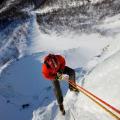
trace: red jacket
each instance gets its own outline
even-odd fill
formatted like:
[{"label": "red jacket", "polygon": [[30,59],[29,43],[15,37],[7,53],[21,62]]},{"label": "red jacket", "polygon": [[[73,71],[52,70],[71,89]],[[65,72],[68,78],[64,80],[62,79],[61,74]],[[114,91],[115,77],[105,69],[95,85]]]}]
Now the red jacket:
[{"label": "red jacket", "polygon": [[[63,57],[60,55],[55,55],[56,58],[59,64],[56,66],[58,67],[53,70],[52,68],[47,68],[46,64],[43,64],[42,67],[42,73],[45,78],[50,80],[54,80],[57,75],[57,72],[60,70],[64,70],[65,66],[65,61],[64,57]],[[46,60],[46,57],[45,58]]]}]

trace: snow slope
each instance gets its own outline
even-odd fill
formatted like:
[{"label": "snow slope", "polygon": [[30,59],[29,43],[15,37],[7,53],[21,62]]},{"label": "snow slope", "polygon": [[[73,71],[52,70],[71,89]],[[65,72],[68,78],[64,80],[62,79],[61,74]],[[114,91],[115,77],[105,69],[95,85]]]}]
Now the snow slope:
[{"label": "snow slope", "polygon": [[[85,88],[101,98],[110,104],[114,106],[119,109],[120,109],[120,101],[119,103],[120,96],[119,92],[120,80],[119,82],[120,74],[119,75],[120,67],[120,51],[117,52],[115,51],[119,48],[116,49],[117,44],[119,44],[120,43],[118,40],[114,40],[110,45],[110,46],[101,58],[101,60],[104,55],[104,57],[110,55],[109,51],[111,51],[115,53],[97,65],[91,72],[86,75],[84,79],[79,78],[77,81],[81,85],[84,80],[84,88]],[[67,120],[73,120],[75,117],[75,120],[80,120],[78,119],[87,120],[91,120],[89,119],[96,120],[102,120],[100,119],[107,120],[112,120],[114,119],[105,112],[105,111],[95,104],[88,98],[82,94],[80,92],[80,94],[76,96],[75,94],[68,91],[64,99],[64,103],[66,111],[66,114],[64,118],[56,107],[56,104],[54,100],[47,108],[40,108],[36,111],[33,114],[33,120],[52,120],[50,119],[58,120],[62,120],[60,119]],[[55,112],[53,111],[57,111],[54,116],[51,114]],[[41,112],[44,111],[43,113]],[[119,49],[120,50],[120,46]]]},{"label": "snow slope", "polygon": [[[119,23],[120,19],[120,15],[115,16],[111,17],[107,17],[106,19],[101,21],[99,25],[93,26],[98,29],[107,32],[106,37],[96,33],[87,34],[85,33],[81,35],[78,33],[67,31],[63,34],[59,35],[52,31],[51,34],[46,34],[41,31],[39,26],[36,21],[36,16],[32,12],[32,20],[25,22],[21,27],[21,24],[13,29],[9,37],[4,39],[6,44],[2,44],[1,51],[1,58],[5,56],[6,51],[8,51],[11,49],[6,49],[12,46],[11,44],[15,42],[14,37],[21,42],[14,44],[15,48],[19,51],[16,58],[18,57],[20,59],[16,59],[8,65],[6,62],[5,67],[1,65],[0,72],[1,70],[0,79],[0,119],[3,120],[41,120],[79,120],[79,119],[86,120],[112,120],[112,118],[81,93],[77,95],[75,93],[68,90],[68,86],[65,81],[61,81],[61,85],[64,96],[64,103],[66,112],[66,116],[62,116],[58,108],[56,100],[54,96],[52,86],[50,81],[45,80],[42,76],[41,71],[41,67],[43,60],[44,56],[50,52],[64,55],[69,66],[75,69],[77,76],[77,83],[81,85],[95,94],[102,98],[106,101],[119,109],[120,109],[120,104],[119,100],[120,98],[119,91],[120,81],[119,83],[120,57],[120,46],[119,35],[120,27]],[[29,45],[25,42],[29,39]],[[1,32],[2,39],[4,37]],[[15,51],[12,51],[13,56]],[[9,58],[9,55],[6,56]]]},{"label": "snow slope", "polygon": [[[50,101],[48,101],[46,97],[51,96],[46,91],[51,89],[50,84],[48,81],[43,80],[40,70],[41,69],[41,65],[39,61],[39,57],[42,53],[40,55],[36,55],[30,56],[24,58],[19,61],[17,61],[10,66],[9,65],[8,69],[3,72],[2,71],[0,82],[0,87],[1,103],[2,105],[0,111],[0,118],[2,118],[4,120],[12,119],[16,120],[26,120],[31,119],[33,110],[36,109],[36,106],[41,106],[45,104],[48,104]],[[22,106],[26,104],[29,104],[29,106],[24,109]],[[52,98],[48,99],[50,100]],[[7,115],[7,116],[5,115],[6,113]],[[43,90],[43,94],[42,92]],[[45,94],[47,95],[44,95]]]},{"label": "snow slope", "polygon": [[[101,54],[95,57],[93,57],[84,63],[87,63],[83,66],[89,70],[88,75],[84,76],[84,78],[78,78],[77,82],[79,82],[77,83],[84,86],[84,87],[92,92],[107,102],[119,109],[120,109],[120,103],[119,101],[120,97],[119,90],[120,82],[119,80],[120,76],[119,72],[120,68],[120,54],[120,47],[119,34],[116,35],[118,36],[110,37],[105,38],[111,40],[112,40],[109,44],[109,45],[102,49],[102,50]],[[58,109],[56,107],[56,102],[54,101],[48,106],[44,108],[45,107],[41,108],[41,107],[33,113],[33,119],[31,120],[52,120],[50,119],[58,120],[62,120],[60,119],[67,120],[74,120],[72,119],[79,120],[79,119],[86,120],[102,120],[100,119],[107,120],[112,120],[113,118],[100,108],[96,105],[84,95],[80,94],[77,96],[69,91],[68,91],[65,97],[64,98],[64,103],[66,111],[66,115],[62,116]],[[85,54],[83,51],[84,55],[79,56],[80,54],[76,52],[75,53],[75,49],[72,49],[67,55],[71,64],[71,67],[73,63],[73,67],[74,66],[78,64],[77,60],[82,57],[83,59]],[[77,58],[77,59],[75,63],[72,62],[74,58],[72,58],[73,56],[68,56],[72,54],[73,55]],[[116,17],[112,17],[110,21],[116,19]],[[88,53],[87,56],[91,55],[93,55],[88,52],[85,52]],[[76,49],[80,51],[85,49]],[[108,24],[105,28],[107,29]],[[102,25],[105,27],[105,24]],[[87,42],[89,43],[89,39]],[[114,26],[114,21],[113,24]]]},{"label": "snow slope", "polygon": [[[0,111],[1,115],[0,116],[3,120],[14,119],[21,120],[27,120],[32,118],[32,112],[39,107],[41,112],[43,116],[49,113],[45,110],[48,109],[53,119],[55,118],[55,116],[54,111],[58,111],[57,102],[56,104],[55,99],[50,81],[45,81],[41,74],[41,63],[43,59],[43,58],[47,53],[48,52],[40,52],[38,51],[43,51],[43,48],[37,48],[37,46],[31,45],[33,46],[29,48],[36,48],[32,51],[32,55],[27,56],[20,59],[13,63],[4,70],[1,75],[0,82],[0,94],[3,99],[1,100],[2,108]],[[101,53],[101,49],[105,46],[111,41],[107,40],[103,40],[102,42],[98,40],[97,42],[96,42],[94,47],[86,45],[87,41],[86,39],[85,43],[82,39],[81,41],[81,45],[74,48],[70,47],[71,49],[65,48],[68,46],[66,46],[60,50],[61,49],[56,50],[54,46],[51,48],[51,45],[48,44],[48,48],[52,50],[51,51],[51,52],[63,54],[66,58],[67,62],[68,65],[75,68],[77,73],[78,73],[78,77],[85,73],[81,72],[81,67],[85,67],[83,66],[92,58],[99,53]],[[68,88],[66,83],[61,81],[61,85],[64,92],[64,96],[67,92]],[[34,32],[30,35],[33,37],[33,40],[36,39],[36,34],[39,34],[39,32],[33,31]],[[24,109],[22,106],[28,104],[30,105]],[[96,47],[98,41],[101,45],[98,47]],[[72,63],[76,57],[77,58],[76,63]],[[55,110],[51,112],[51,109],[49,109],[49,106],[52,107],[52,110]],[[47,49],[44,45],[44,51]],[[34,117],[33,115],[33,120],[35,116],[35,120],[36,119],[35,115]],[[7,117],[5,114],[3,113],[7,113]],[[41,119],[40,115],[38,117]],[[71,41],[69,42],[72,42],[72,38]],[[42,38],[41,41],[42,43]],[[89,38],[88,41],[89,43]],[[35,34],[35,38],[34,37]]]}]

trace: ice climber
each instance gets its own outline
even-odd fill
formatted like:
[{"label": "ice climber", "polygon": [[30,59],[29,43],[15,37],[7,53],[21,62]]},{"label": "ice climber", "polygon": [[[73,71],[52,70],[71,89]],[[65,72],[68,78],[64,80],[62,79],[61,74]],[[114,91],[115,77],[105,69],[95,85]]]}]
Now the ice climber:
[{"label": "ice climber", "polygon": [[[59,80],[66,79],[63,77],[66,73],[69,77],[69,81],[70,80],[75,83],[75,71],[71,68],[65,65],[66,63],[64,57],[60,55],[48,54],[50,55],[48,55],[44,58],[44,62],[42,66],[42,73],[45,78],[51,80],[52,84],[53,84],[55,96],[56,96],[60,111],[61,111],[64,116],[65,114],[65,112],[63,104],[63,97],[59,82]],[[69,83],[69,87],[70,91],[73,91],[78,92],[78,90],[71,85]]]}]

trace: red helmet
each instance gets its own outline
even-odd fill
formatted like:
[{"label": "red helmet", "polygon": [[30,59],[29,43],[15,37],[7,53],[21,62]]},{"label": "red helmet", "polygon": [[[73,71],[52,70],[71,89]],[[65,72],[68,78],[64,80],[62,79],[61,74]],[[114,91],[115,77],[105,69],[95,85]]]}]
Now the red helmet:
[{"label": "red helmet", "polygon": [[64,57],[63,57],[60,55],[48,54],[50,55],[47,55],[44,59],[44,64],[42,66],[42,72],[45,78],[48,79],[52,80],[55,79],[56,75],[59,70],[64,70],[65,66],[65,61]]},{"label": "red helmet", "polygon": [[57,68],[58,62],[56,56],[53,54],[49,54],[49,55],[45,57],[44,62],[47,66],[49,68],[53,68],[51,69]]}]

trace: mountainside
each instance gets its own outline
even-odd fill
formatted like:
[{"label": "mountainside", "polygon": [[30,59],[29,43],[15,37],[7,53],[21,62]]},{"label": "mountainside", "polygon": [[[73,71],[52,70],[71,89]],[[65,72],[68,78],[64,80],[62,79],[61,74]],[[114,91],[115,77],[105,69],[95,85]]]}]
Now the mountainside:
[{"label": "mountainside", "polygon": [[[80,76],[78,77],[77,82],[78,84],[83,86],[85,88],[99,97],[103,100],[104,100],[108,103],[117,108],[120,109],[120,105],[119,98],[120,100],[119,89],[120,82],[119,80],[120,74],[119,76],[120,64],[120,49],[119,45],[120,41],[118,40],[113,40],[106,49],[104,53],[101,55],[99,59],[94,58],[94,59],[88,62],[87,68],[91,67],[91,65],[94,66],[96,62],[99,64],[94,67],[89,71],[88,72],[86,75],[79,71]],[[52,120],[50,119],[58,120],[62,120],[60,119],[67,120],[80,120],[78,119],[87,120],[91,120],[89,119],[96,120],[102,120],[100,119],[107,120],[113,120],[113,117],[112,117],[106,112],[98,106],[92,101],[87,97],[81,93],[77,95],[76,94],[71,92],[68,90],[64,98],[64,104],[66,111],[66,115],[64,116],[62,116],[58,108],[57,109],[57,105],[56,101],[53,101],[49,106],[45,107],[41,107],[33,113],[33,119],[31,120]],[[97,62],[99,61],[100,63]]]},{"label": "mountainside", "polygon": [[78,95],[69,91],[67,81],[62,81],[60,82],[64,98],[64,104],[66,112],[64,117],[59,110],[56,99],[53,92],[51,81],[44,79],[41,72],[41,67],[45,56],[49,53],[61,54],[65,57],[67,65],[75,69],[76,73],[77,83],[117,108],[120,109],[120,93],[119,95],[120,87],[119,75],[120,67],[120,43],[119,39],[120,35],[120,4],[119,0],[82,0],[84,1],[76,0],[39,0],[39,2],[30,0],[25,1],[23,0],[7,0],[0,3],[0,108],[0,119],[3,120],[64,120],[80,120],[78,119],[87,120],[112,120],[113,118],[80,92]]}]

